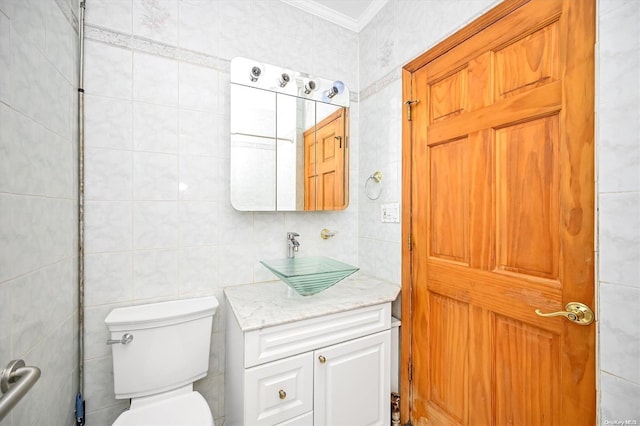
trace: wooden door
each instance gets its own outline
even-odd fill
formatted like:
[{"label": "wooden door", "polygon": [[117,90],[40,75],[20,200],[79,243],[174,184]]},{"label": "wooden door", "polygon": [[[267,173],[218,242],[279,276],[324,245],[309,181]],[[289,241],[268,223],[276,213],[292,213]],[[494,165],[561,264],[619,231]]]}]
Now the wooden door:
[{"label": "wooden door", "polygon": [[594,308],[594,151],[593,147],[595,1],[586,0],[522,0],[505,2],[404,68],[404,99],[420,101],[412,106],[412,122],[405,117],[403,158],[408,166],[403,174],[404,236],[411,241],[403,251],[403,318],[410,318],[410,331],[403,326],[403,356],[410,369],[403,373],[403,423],[409,414],[413,424],[456,425],[561,425],[595,424],[595,324],[581,326],[562,317],[540,317],[534,311],[563,311],[567,302],[582,302]]},{"label": "wooden door", "polygon": [[315,132],[309,130],[304,133],[305,143],[305,210],[333,210],[344,209],[346,200],[345,195],[345,153],[346,149],[345,128],[345,120],[346,108],[341,108],[315,125]]},{"label": "wooden door", "polygon": [[390,421],[390,405],[389,401],[390,387],[390,330],[385,331],[320,349],[314,352],[315,363],[314,372],[314,425],[349,426],[374,426],[388,426]]}]

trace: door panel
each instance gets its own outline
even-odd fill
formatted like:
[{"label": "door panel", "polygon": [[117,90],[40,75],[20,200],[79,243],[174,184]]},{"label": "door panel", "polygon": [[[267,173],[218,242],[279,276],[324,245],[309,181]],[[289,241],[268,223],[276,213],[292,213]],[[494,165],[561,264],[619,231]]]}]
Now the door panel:
[{"label": "door panel", "polygon": [[553,279],[558,279],[559,240],[558,153],[559,142],[558,131],[558,115],[552,116],[496,130],[496,175],[497,211],[496,224],[497,266],[499,270]]},{"label": "door panel", "polygon": [[559,60],[559,48],[558,23],[554,22],[528,36],[514,42],[501,49],[495,51],[495,80],[496,99],[509,97],[558,80]]},{"label": "door panel", "polygon": [[559,410],[560,398],[557,379],[560,365],[560,348],[558,335],[500,315],[494,315],[493,340],[503,344],[495,346],[495,358],[494,379],[496,396],[495,425],[558,425],[563,423]]},{"label": "door panel", "polygon": [[465,324],[469,322],[468,304],[433,293],[429,296],[429,305],[432,317],[438,319],[438,323],[430,322],[429,333],[430,357],[429,370],[431,374],[431,385],[429,398],[433,410],[442,411],[459,423],[465,418],[468,403],[465,388],[468,380],[467,353],[468,329],[456,326],[461,323]]},{"label": "door panel", "polygon": [[581,326],[562,318],[543,318],[533,313],[537,309],[547,312],[563,310],[566,303],[577,300],[593,307],[594,279],[593,246],[593,78],[595,19],[594,3],[586,0],[513,0],[504,2],[471,30],[463,29],[454,42],[433,48],[439,53],[421,55],[411,73],[405,73],[404,99],[420,101],[412,106],[413,121],[404,123],[404,158],[409,158],[410,172],[403,174],[403,204],[410,214],[404,216],[403,233],[411,234],[411,246],[403,252],[403,277],[403,292],[410,292],[409,304],[403,302],[403,315],[410,319],[410,342],[403,341],[403,350],[410,352],[409,410],[403,412],[403,423],[410,419],[414,424],[501,425],[591,424],[595,422],[595,325]]},{"label": "door panel", "polygon": [[441,121],[458,115],[464,111],[466,102],[468,98],[466,91],[468,86],[467,81],[467,70],[465,68],[444,77],[438,81],[433,82],[430,86],[431,108],[432,110],[430,115],[432,123]]},{"label": "door panel", "polygon": [[[467,162],[468,140],[464,138],[451,141],[435,146],[430,152],[430,191],[432,204],[430,226],[430,255],[435,258],[446,259],[468,264],[469,260],[468,245],[468,213],[466,208],[468,204],[469,184],[466,173],[468,166]],[[460,209],[460,205],[465,207]]]}]

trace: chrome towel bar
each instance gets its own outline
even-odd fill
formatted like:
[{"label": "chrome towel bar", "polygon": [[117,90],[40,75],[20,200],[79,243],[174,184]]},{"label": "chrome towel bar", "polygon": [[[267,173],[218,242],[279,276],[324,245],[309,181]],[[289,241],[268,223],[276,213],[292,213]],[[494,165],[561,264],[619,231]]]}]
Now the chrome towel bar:
[{"label": "chrome towel bar", "polygon": [[0,422],[26,394],[30,390],[40,377],[41,373],[39,368],[30,366],[26,367],[23,359],[13,360],[0,373],[0,390],[2,394],[0,397]]}]

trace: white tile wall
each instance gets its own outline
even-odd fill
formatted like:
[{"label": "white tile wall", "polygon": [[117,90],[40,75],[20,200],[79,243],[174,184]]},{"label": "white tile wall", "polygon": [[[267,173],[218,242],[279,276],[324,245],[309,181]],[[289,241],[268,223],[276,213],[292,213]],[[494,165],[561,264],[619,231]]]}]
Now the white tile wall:
[{"label": "white tile wall", "polygon": [[[129,50],[87,40],[85,43],[85,63],[84,86],[86,95],[97,95],[117,98],[122,99],[132,99],[133,63],[133,53]],[[87,123],[87,130],[89,130],[89,123]],[[87,137],[87,144],[89,144],[89,138]],[[91,8],[90,4],[87,9]]]},{"label": "white tile wall", "polygon": [[134,199],[143,200],[176,200],[178,195],[178,156],[171,154],[164,154],[148,152],[136,152],[134,155],[133,167]]},{"label": "white tile wall", "polygon": [[627,192],[599,192],[599,241],[600,267],[599,276],[601,281],[605,282],[628,285],[640,290],[640,246],[639,242],[640,230],[640,191],[631,191]]},{"label": "white tile wall", "polygon": [[178,203],[175,201],[138,201],[134,203],[133,216],[133,244],[135,250],[158,248],[175,248],[178,244]]},{"label": "white tile wall", "polygon": [[180,154],[214,157],[218,155],[216,140],[209,135],[218,135],[218,116],[210,111],[198,111],[184,108],[180,108],[179,117],[178,141],[179,145],[178,149]]},{"label": "white tile wall", "polygon": [[[94,425],[112,422],[123,405],[112,397],[111,358],[103,343],[106,331],[103,320],[113,307],[165,299],[214,294],[222,301],[223,287],[274,279],[258,260],[286,256],[286,231],[299,231],[304,255],[326,254],[357,264],[357,178],[351,184],[353,201],[347,211],[327,214],[238,212],[231,207],[229,193],[229,61],[236,56],[244,56],[328,78],[340,78],[357,94],[358,35],[277,1],[130,0],[113,2],[89,0],[87,4],[86,114],[87,178],[86,239],[87,346],[97,346],[86,350],[87,372],[87,397],[91,399],[88,416]],[[209,376],[196,385],[210,404],[217,424],[223,423],[224,361],[224,338],[219,323],[224,314],[223,308],[217,313]],[[357,172],[358,110],[356,103],[352,109],[352,169]],[[340,231],[333,241],[321,240],[320,230],[326,227]]]},{"label": "white tile wall", "polygon": [[134,63],[133,70],[133,96],[135,100],[164,105],[178,105],[178,62],[174,60],[161,57],[145,53],[134,51],[133,56]]},{"label": "white tile wall", "polygon": [[634,421],[638,423],[638,407],[637,402],[640,398],[640,388],[638,385],[619,377],[610,374],[606,372],[602,372],[600,376],[601,393],[600,412],[601,424],[625,424],[625,422],[633,422],[628,424],[633,424]]},{"label": "white tile wall", "polygon": [[132,202],[114,201],[87,201],[85,203],[85,252],[89,254],[112,251],[132,250],[132,233]]},{"label": "white tile wall", "polygon": [[86,148],[85,153],[85,161],[87,165],[86,171],[85,190],[85,198],[88,200],[130,200],[132,196],[132,153],[128,151],[97,148]]},{"label": "white tile wall", "polygon": [[[181,62],[179,68],[179,105],[181,109],[186,109],[202,111],[216,114],[219,106],[221,114],[226,113],[228,106],[223,100],[219,99],[219,82],[219,72],[213,69],[208,68],[192,64]],[[185,115],[189,112],[184,111]],[[228,83],[228,79],[224,82]]]},{"label": "white tile wall", "polygon": [[637,306],[640,301],[640,290],[636,287],[630,287],[602,282],[600,286],[600,353],[600,366],[603,371],[636,384],[640,383],[640,336],[637,330],[637,326],[640,322],[640,311],[636,309],[625,309],[624,306]]},{"label": "white tile wall", "polygon": [[218,2],[203,2],[200,0],[186,0],[178,3],[179,12],[178,29],[178,45],[182,48],[217,56],[218,50],[218,24],[219,6]]},{"label": "white tile wall", "polygon": [[37,366],[43,371],[38,383],[0,424],[4,426],[30,424],[72,424],[74,396],[78,388],[77,373],[77,178],[76,153],[77,149],[75,92],[77,88],[77,30],[72,23],[77,20],[68,4],[51,0],[28,0],[24,1],[0,1],[0,301],[0,362],[3,368],[11,359],[24,359],[27,364]]},{"label": "white tile wall", "polygon": [[114,30],[126,34],[132,34],[133,30],[133,5],[132,0],[90,0],[90,4],[86,9],[85,18],[85,22],[90,25],[113,29]]},{"label": "white tile wall", "polygon": [[132,151],[133,133],[133,105],[131,100],[97,96],[85,95],[85,146],[88,148],[106,148]]},{"label": "white tile wall", "polygon": [[134,102],[133,127],[134,134],[133,145],[133,149],[137,151],[143,151],[175,154],[178,150],[178,120],[176,107],[158,105],[141,102]]},{"label": "white tile wall", "polygon": [[178,251],[174,249],[160,249],[156,250],[138,250],[134,252],[133,283],[133,295],[134,299],[147,299],[159,297],[168,297],[177,295],[179,290],[178,273]]},{"label": "white tile wall", "polygon": [[[0,44],[0,75],[6,76],[10,76],[11,66],[11,21],[4,13],[0,13],[0,39],[4,41],[4,42]],[[2,78],[0,81],[0,100],[7,102],[9,101],[10,85],[10,79],[6,78]]]},{"label": "white tile wall", "polygon": [[131,252],[116,252],[112,253],[97,253],[85,256],[85,280],[94,284],[87,287],[85,293],[85,305],[92,306],[121,302],[125,302],[132,299],[132,266],[133,264]]},{"label": "white tile wall", "polygon": [[603,425],[617,421],[634,420],[640,423],[640,408],[637,403],[640,396],[640,329],[636,326],[639,319],[637,307],[640,297],[640,135],[640,82],[635,65],[640,64],[640,30],[637,23],[640,19],[640,3],[617,0],[599,0],[598,8],[597,103],[596,107],[597,131],[599,229],[598,234],[599,310],[600,420]]},{"label": "white tile wall", "polygon": [[158,0],[133,0],[133,33],[138,36],[172,45],[177,45],[178,23],[178,2],[174,1]]}]

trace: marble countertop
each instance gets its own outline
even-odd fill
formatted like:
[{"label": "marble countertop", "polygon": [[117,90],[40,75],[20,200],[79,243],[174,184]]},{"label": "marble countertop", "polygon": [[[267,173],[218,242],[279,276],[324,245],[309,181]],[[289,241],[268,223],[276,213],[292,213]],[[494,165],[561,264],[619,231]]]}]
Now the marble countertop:
[{"label": "marble countertop", "polygon": [[301,296],[281,281],[266,282],[224,288],[225,296],[242,330],[247,331],[354,309],[394,301],[400,292],[400,284],[393,283],[368,276],[360,272],[356,272],[328,289],[311,296]]}]

